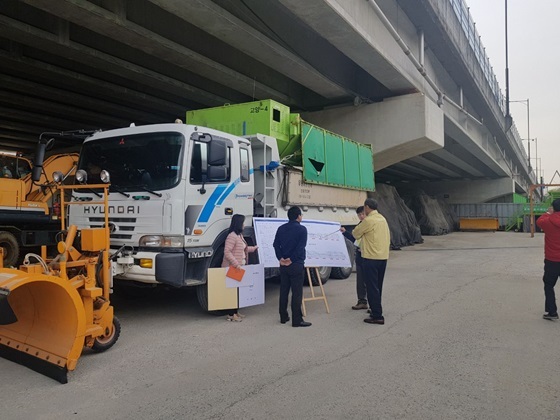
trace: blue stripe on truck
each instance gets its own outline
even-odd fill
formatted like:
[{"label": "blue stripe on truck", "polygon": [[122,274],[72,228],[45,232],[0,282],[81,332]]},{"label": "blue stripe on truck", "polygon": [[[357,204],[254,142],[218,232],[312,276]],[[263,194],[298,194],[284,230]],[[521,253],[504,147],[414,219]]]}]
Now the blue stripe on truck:
[{"label": "blue stripe on truck", "polygon": [[[198,219],[198,223],[206,223],[210,218],[215,206],[217,205],[221,205],[224,201],[240,182],[240,178],[238,178],[230,184],[222,184],[218,185],[206,203]],[[249,171],[250,175],[254,174],[254,170],[252,167]]]},{"label": "blue stripe on truck", "polygon": [[217,201],[222,194],[226,188],[228,184],[219,184],[214,191],[207,201],[198,219],[198,223],[204,223],[208,222],[213,211]]}]

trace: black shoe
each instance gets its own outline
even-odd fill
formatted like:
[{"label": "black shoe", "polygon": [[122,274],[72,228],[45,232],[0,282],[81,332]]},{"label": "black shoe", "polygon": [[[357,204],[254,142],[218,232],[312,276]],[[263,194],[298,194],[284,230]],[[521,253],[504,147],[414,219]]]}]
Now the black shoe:
[{"label": "black shoe", "polygon": [[366,323],[373,324],[384,325],[384,323],[385,323],[383,318],[378,319],[370,318],[372,317],[364,319],[365,324]]},{"label": "black shoe", "polygon": [[304,321],[300,322],[302,323],[296,324],[292,324],[293,327],[308,327],[312,325],[312,323]]},{"label": "black shoe", "polygon": [[543,319],[550,320],[558,320],[559,318],[558,314],[557,313],[555,314],[546,313],[543,315]]},{"label": "black shoe", "polygon": [[288,318],[282,320],[282,319],[280,320],[281,324],[286,324],[289,320],[290,322],[290,317],[286,317]]}]

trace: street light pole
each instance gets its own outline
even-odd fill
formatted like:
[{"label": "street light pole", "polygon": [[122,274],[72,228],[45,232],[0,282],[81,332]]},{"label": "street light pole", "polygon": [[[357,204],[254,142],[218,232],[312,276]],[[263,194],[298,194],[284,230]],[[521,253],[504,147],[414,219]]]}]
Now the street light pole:
[{"label": "street light pole", "polygon": [[527,100],[523,100],[509,101],[512,103],[522,103],[526,104],[527,108],[527,131],[528,151],[528,163],[529,173],[531,173],[531,149],[530,144],[531,140],[530,133],[530,104],[529,99],[525,99]]},{"label": "street light pole", "polygon": [[506,66],[505,73],[506,89],[505,87],[506,99],[506,131],[510,130],[512,123],[512,118],[510,114],[510,110],[509,103],[510,105],[509,88],[509,75],[508,52],[508,0],[505,0],[505,64]]},{"label": "street light pole", "polygon": [[530,143],[531,139],[530,134],[530,114],[529,99],[526,100],[527,108],[527,125],[528,151],[529,171],[530,173],[531,171],[531,150]]},{"label": "street light pole", "polygon": [[538,150],[538,139],[536,136],[534,140],[535,142],[535,151],[536,169],[537,179],[537,183],[540,183],[539,176],[539,167],[540,169],[542,165],[539,165]]}]

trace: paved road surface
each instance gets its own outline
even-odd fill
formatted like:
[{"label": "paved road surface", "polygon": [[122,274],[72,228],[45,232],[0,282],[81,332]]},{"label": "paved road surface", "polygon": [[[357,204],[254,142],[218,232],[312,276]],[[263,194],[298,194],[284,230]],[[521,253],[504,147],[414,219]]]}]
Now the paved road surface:
[{"label": "paved road surface", "polygon": [[0,358],[1,419],[305,419],[395,419],[560,419],[560,322],[541,320],[544,303],[542,288],[542,235],[532,239],[522,233],[456,233],[441,237],[427,237],[424,244],[392,252],[384,289],[385,326],[363,324],[364,312],[349,309],[355,302],[354,276],[345,281],[331,280],[326,286],[332,314],[327,315],[321,302],[310,303],[308,320],[314,323],[310,329],[280,325],[277,313],[278,284],[267,283],[267,304],[245,310],[247,317],[242,323],[233,323],[200,312],[193,292],[160,293],[152,299],[114,300],[124,330],[116,347],[103,354],[85,354],[66,386]]}]

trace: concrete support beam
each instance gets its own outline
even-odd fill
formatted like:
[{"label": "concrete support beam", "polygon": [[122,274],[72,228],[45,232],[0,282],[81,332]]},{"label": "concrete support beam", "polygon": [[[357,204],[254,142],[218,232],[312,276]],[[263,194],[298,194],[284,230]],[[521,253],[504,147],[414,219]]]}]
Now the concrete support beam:
[{"label": "concrete support beam", "polygon": [[311,90],[327,98],[336,98],[349,94],[345,89],[328,79],[302,58],[288,50],[271,39],[262,35],[258,30],[246,24],[211,0],[193,0],[189,1],[179,0],[148,0],[152,3],[219,39],[221,39],[229,45],[266,65],[274,64],[274,69],[278,71]]},{"label": "concrete support beam", "polygon": [[26,96],[32,91],[33,96],[42,99],[49,100],[56,98],[57,102],[72,106],[78,109],[84,109],[104,115],[116,115],[131,122],[141,121],[147,123],[158,123],[165,122],[164,118],[156,114],[142,111],[121,106],[109,101],[100,100],[87,95],[83,95],[56,88],[10,76],[0,74],[0,85],[10,86],[10,90]]},{"label": "concrete support beam", "polygon": [[448,204],[473,203],[484,203],[506,195],[512,195],[515,191],[515,183],[511,178],[506,177],[495,179],[469,180],[456,180],[429,182],[415,182],[401,183],[396,186],[399,192],[403,195],[419,189],[424,191],[428,195],[445,200]]},{"label": "concrete support beam", "polygon": [[449,169],[449,167],[438,163],[433,159],[431,160],[427,158],[422,156],[418,156],[410,159],[406,162],[412,163],[413,165],[417,165],[422,168],[428,168],[441,174],[445,177],[454,178],[460,178],[461,174],[455,169]]},{"label": "concrete support beam", "polygon": [[444,124],[446,134],[452,138],[466,150],[484,164],[485,167],[489,168],[493,176],[511,176],[511,172],[503,160],[501,155],[493,139],[488,140],[488,134],[483,127],[478,124],[471,121],[469,122],[467,117],[463,117],[463,121],[459,123],[459,119],[455,117],[454,113],[461,114],[458,111],[448,107]]},{"label": "concrete support beam", "polygon": [[146,111],[159,115],[183,115],[189,103],[183,99],[177,98],[177,102],[167,101],[146,93],[109,82],[49,63],[32,58],[0,51],[0,70],[21,76],[34,81],[48,85],[69,87],[75,92],[79,92]]},{"label": "concrete support beam", "polygon": [[467,162],[462,158],[465,156],[459,156],[453,153],[453,150],[450,151],[446,145],[446,149],[442,149],[432,152],[432,154],[441,159],[459,168],[465,173],[467,177],[477,178],[485,176],[485,174],[478,170],[474,164],[474,162],[471,166],[471,162]]},{"label": "concrete support beam", "polygon": [[[59,131],[75,129],[78,127],[78,122],[74,120],[74,116],[70,116],[69,119],[63,119],[47,115],[36,110],[34,111],[27,111],[17,110],[10,106],[4,106],[0,105],[0,114],[4,120],[26,124],[39,125],[46,128],[49,131]],[[90,129],[95,129],[100,127],[98,126],[89,125],[80,125],[79,128]]]},{"label": "concrete support beam", "polygon": [[[70,105],[58,104],[31,96],[0,90],[0,104],[8,106],[13,103],[17,103],[20,109],[37,113],[46,113],[45,110],[56,115],[72,115],[74,121],[80,121],[83,123],[87,123],[91,121],[96,121],[99,127],[120,127],[128,125],[129,121],[125,119],[77,108]],[[73,127],[73,129],[78,129],[83,127]]]},{"label": "concrete support beam", "polygon": [[423,94],[413,94],[390,98],[380,103],[352,107],[336,108],[302,115],[305,120],[356,141],[367,144],[372,144],[374,155],[374,163],[376,171],[405,160],[433,150],[439,149],[444,146],[443,113],[441,109]]},{"label": "concrete support beam", "polygon": [[136,46],[156,58],[173,64],[179,67],[231,87],[249,96],[272,98],[284,103],[293,101],[290,97],[251,78],[239,73],[192,50],[174,42],[134,23],[116,16],[112,12],[97,6],[93,3],[80,0],[59,0],[55,2],[48,0],[20,0],[28,4],[104,36],[110,36],[125,44]]},{"label": "concrete support beam", "polygon": [[193,98],[209,106],[218,106],[231,101],[227,98],[198,88],[122,59],[72,41],[61,43],[58,36],[48,32],[5,16],[0,16],[0,36],[13,40],[22,44],[38,48],[51,54],[82,63],[86,63],[90,66],[121,78],[127,78],[128,80],[154,87],[185,98]]},{"label": "concrete support beam", "polygon": [[390,34],[367,1],[359,0],[278,0],[293,13],[385,86],[393,91],[402,93],[410,92],[422,86],[416,81],[421,79],[418,72]]}]

